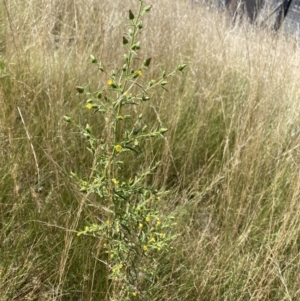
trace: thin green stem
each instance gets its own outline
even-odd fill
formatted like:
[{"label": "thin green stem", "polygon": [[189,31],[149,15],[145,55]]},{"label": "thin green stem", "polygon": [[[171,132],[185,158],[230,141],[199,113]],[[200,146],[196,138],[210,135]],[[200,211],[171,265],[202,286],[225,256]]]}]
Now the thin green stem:
[{"label": "thin green stem", "polygon": [[129,82],[130,76],[130,67],[132,63],[134,52],[131,47],[135,44],[136,36],[140,29],[139,29],[137,25],[139,22],[141,17],[143,5],[143,0],[141,0],[140,3],[137,16],[136,17],[133,21],[132,19],[132,24],[133,30],[132,37],[130,40],[130,44],[128,48],[128,57],[126,71],[125,77],[125,81],[122,89],[122,93],[124,93],[126,91],[128,82]]}]

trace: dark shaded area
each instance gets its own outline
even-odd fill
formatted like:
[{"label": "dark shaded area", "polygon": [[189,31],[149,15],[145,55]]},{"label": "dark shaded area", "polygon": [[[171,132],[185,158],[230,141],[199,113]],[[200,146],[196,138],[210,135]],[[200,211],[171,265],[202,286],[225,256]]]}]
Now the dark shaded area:
[{"label": "dark shaded area", "polygon": [[286,14],[285,21],[284,19],[283,26],[285,31],[291,34],[299,34],[300,24],[300,0],[290,0],[290,4],[288,10]]},{"label": "dark shaded area", "polygon": [[259,12],[263,6],[264,2],[263,0],[246,0],[245,3],[246,11],[248,16],[251,21],[254,21],[256,18]]},{"label": "dark shaded area", "polygon": [[283,23],[286,18],[287,14],[288,14],[289,10],[292,0],[285,0],[277,7],[276,12],[276,16],[273,29],[276,31],[279,30]]},{"label": "dark shaded area", "polygon": [[244,17],[248,18],[250,22],[256,22],[258,19],[258,23],[267,23],[276,31],[282,28],[286,32],[290,34],[299,34],[300,30],[300,0],[233,0],[225,0],[225,6],[231,15],[236,19],[236,16]]},{"label": "dark shaded area", "polygon": [[264,0],[225,0],[225,6],[228,10],[233,16],[240,15],[246,16],[250,21],[250,22],[254,22],[264,4]]}]

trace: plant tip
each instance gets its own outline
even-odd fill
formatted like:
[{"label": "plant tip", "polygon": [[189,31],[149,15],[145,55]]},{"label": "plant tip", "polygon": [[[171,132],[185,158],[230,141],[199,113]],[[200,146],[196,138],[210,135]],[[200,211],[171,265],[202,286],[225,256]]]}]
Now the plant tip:
[{"label": "plant tip", "polygon": [[151,59],[153,58],[147,58],[143,63],[143,64],[145,67],[149,67],[149,66],[151,62]]},{"label": "plant tip", "polygon": [[181,64],[177,66],[177,71],[183,71],[186,66],[186,64]]},{"label": "plant tip", "polygon": [[84,87],[80,86],[75,86],[75,90],[80,94],[82,94],[84,91]]},{"label": "plant tip", "polygon": [[135,17],[131,10],[129,10],[129,20],[133,20]]},{"label": "plant tip", "polygon": [[127,40],[126,37],[123,36],[123,42],[122,40],[123,45],[124,45],[128,44],[129,40],[128,42],[128,38]]},{"label": "plant tip", "polygon": [[96,62],[97,64],[97,59],[94,55],[90,55],[91,62],[95,64]]},{"label": "plant tip", "polygon": [[64,116],[64,120],[67,122],[71,122],[71,118],[68,116]]}]

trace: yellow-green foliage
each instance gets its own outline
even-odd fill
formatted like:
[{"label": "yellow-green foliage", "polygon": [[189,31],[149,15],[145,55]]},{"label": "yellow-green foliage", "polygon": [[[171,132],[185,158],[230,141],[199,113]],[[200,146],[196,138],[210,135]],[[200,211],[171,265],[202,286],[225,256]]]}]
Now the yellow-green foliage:
[{"label": "yellow-green foliage", "polygon": [[133,174],[126,172],[127,166],[138,163],[137,156],[149,150],[145,142],[164,135],[168,131],[159,124],[160,119],[157,115],[157,124],[151,127],[144,123],[144,119],[139,107],[150,101],[150,92],[157,87],[166,90],[167,80],[177,72],[182,72],[187,65],[181,64],[172,72],[167,74],[164,70],[158,79],[147,78],[146,74],[151,63],[151,56],[141,61],[138,55],[142,46],[139,40],[143,27],[143,16],[149,13],[152,7],[151,5],[146,6],[143,0],[138,0],[136,12],[129,9],[126,31],[122,38],[122,42],[125,52],[122,65],[110,71],[93,55],[90,56],[91,62],[107,81],[107,85],[99,87],[93,92],[88,91],[88,87],[76,86],[75,90],[80,94],[85,94],[87,99],[86,109],[91,110],[104,125],[95,137],[93,128],[89,124],[85,126],[76,124],[70,116],[64,116],[65,121],[73,125],[87,141],[87,148],[91,154],[90,173],[81,180],[77,174],[72,172],[71,176],[78,182],[81,192],[85,193],[81,208],[85,205],[86,200],[94,196],[95,200],[94,206],[98,210],[90,218],[96,221],[86,226],[83,231],[76,232],[78,236],[85,235],[96,236],[97,241],[101,241],[99,257],[104,257],[101,261],[105,266],[100,272],[107,283],[104,289],[105,300],[130,300],[134,298],[142,300],[152,299],[152,287],[156,280],[158,259],[162,252],[168,252],[168,244],[176,235],[169,235],[171,228],[177,224],[172,221],[173,217],[160,211],[160,201],[166,199],[166,191],[149,183],[148,178],[157,172],[160,162],[151,163],[148,167],[141,163],[136,168],[137,173]]},{"label": "yellow-green foliage", "polygon": [[[143,59],[151,57],[151,67],[147,71],[147,79],[158,79],[165,69],[168,75],[181,61],[188,65],[182,77],[168,78],[167,91],[161,89],[150,91],[151,102],[136,108],[149,130],[160,124],[169,130],[162,137],[158,136],[148,140],[133,162],[129,153],[121,153],[125,163],[120,175],[126,179],[133,175],[140,175],[157,162],[161,162],[155,173],[147,178],[147,186],[170,191],[158,207],[161,213],[174,216],[176,224],[168,234],[179,234],[171,244],[172,249],[156,258],[156,277],[151,283],[152,300],[299,300],[299,193],[299,137],[300,53],[297,40],[244,24],[233,26],[226,16],[201,5],[191,6],[188,0],[151,0],[152,11],[143,21],[143,29],[139,38],[141,46],[134,70],[141,66]],[[89,189],[92,157],[81,130],[65,122],[63,116],[68,114],[79,126],[89,124],[95,136],[100,137],[106,122],[86,107],[90,102],[74,88],[83,86],[87,92],[93,92],[99,87],[107,87],[108,78],[97,72],[89,60],[92,53],[109,70],[115,70],[124,64],[122,40],[128,19],[128,9],[135,10],[137,0],[110,1],[80,0],[76,1],[6,0],[0,3],[0,161],[0,300],[104,300],[106,289],[104,241],[88,235],[78,237],[76,233],[104,221],[99,209],[97,196],[80,191],[78,185],[70,175],[70,170],[89,185],[81,185]]]}]

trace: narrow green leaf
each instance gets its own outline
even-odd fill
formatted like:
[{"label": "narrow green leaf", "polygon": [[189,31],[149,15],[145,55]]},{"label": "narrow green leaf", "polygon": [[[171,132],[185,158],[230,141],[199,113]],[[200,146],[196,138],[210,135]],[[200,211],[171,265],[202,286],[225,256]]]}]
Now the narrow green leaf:
[{"label": "narrow green leaf", "polygon": [[133,20],[135,17],[131,10],[129,10],[129,20]]},{"label": "narrow green leaf", "polygon": [[94,55],[90,55],[91,62],[93,63],[97,63],[97,59]]},{"label": "narrow green leaf", "polygon": [[147,58],[143,63],[144,66],[147,67],[150,65],[151,61],[152,58]]},{"label": "narrow green leaf", "polygon": [[177,71],[183,71],[186,66],[186,64],[181,64],[177,66]]},{"label": "narrow green leaf", "polygon": [[82,94],[84,91],[84,87],[80,86],[75,86],[75,90],[80,94]]},{"label": "narrow green leaf", "polygon": [[127,43],[129,42],[127,38],[123,36],[123,40],[122,41],[123,45],[129,44]]}]

